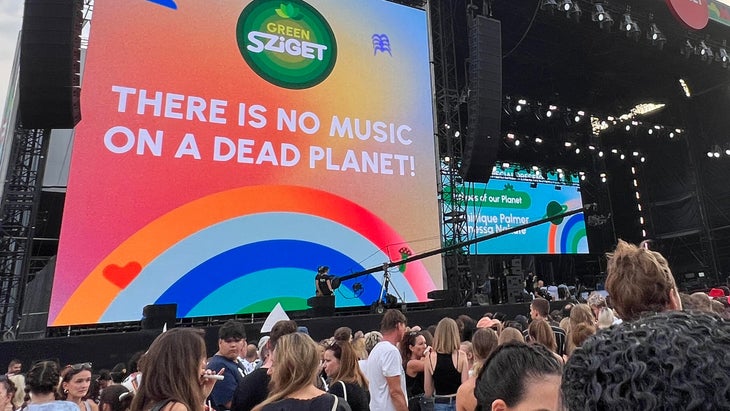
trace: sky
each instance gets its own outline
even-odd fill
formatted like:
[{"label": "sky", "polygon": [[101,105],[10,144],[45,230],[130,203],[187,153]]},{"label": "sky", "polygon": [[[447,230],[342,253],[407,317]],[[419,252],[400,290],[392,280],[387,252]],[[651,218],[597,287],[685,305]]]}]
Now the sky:
[{"label": "sky", "polygon": [[[18,34],[21,28],[24,1],[20,0],[0,0],[0,108],[4,108],[7,95],[7,91],[14,58]],[[4,112],[0,109],[0,113]]]}]

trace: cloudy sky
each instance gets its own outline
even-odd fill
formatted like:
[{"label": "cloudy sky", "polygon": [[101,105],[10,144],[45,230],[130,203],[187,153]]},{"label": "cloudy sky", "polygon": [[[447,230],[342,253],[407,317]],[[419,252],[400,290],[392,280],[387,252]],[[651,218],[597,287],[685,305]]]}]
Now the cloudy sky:
[{"label": "cloudy sky", "polygon": [[13,63],[18,34],[21,28],[24,2],[21,0],[0,0],[0,107],[4,107],[7,94],[7,90]]}]

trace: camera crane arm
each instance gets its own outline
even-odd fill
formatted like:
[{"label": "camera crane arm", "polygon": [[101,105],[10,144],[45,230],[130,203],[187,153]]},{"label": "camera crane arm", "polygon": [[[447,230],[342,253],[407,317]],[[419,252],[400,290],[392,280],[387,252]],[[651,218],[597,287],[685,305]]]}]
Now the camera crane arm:
[{"label": "camera crane arm", "polygon": [[333,289],[338,288],[343,281],[363,276],[377,272],[386,271],[390,268],[395,267],[436,255],[455,250],[515,232],[574,215],[579,213],[597,209],[597,203],[590,203],[582,207],[551,216],[546,217],[523,225],[517,226],[495,233],[465,241],[445,247],[415,255],[396,262],[385,262],[382,266],[369,269],[338,277],[332,276],[332,282]]}]

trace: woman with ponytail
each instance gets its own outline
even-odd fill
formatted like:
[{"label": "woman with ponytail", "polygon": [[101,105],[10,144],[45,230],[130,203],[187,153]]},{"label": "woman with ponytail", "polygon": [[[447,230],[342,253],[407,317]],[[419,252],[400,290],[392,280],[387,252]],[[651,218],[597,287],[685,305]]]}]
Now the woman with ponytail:
[{"label": "woman with ponytail", "polygon": [[351,411],[369,411],[368,381],[359,366],[357,356],[354,349],[349,341],[338,340],[326,348],[324,354],[323,368],[328,378],[329,393],[345,399],[353,410]]}]

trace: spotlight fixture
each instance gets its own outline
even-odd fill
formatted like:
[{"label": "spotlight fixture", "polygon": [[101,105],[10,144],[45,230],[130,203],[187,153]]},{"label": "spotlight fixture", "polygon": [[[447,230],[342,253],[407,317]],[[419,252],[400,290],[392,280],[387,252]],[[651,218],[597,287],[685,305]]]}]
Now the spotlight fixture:
[{"label": "spotlight fixture", "polygon": [[574,4],[573,4],[572,0],[562,0],[559,6],[562,11],[568,12],[573,8]]},{"label": "spotlight fixture", "polygon": [[640,35],[640,30],[637,23],[632,19],[630,13],[627,11],[622,17],[621,23],[619,29],[626,32],[627,37],[634,37],[637,41],[639,33]]},{"label": "spotlight fixture", "polygon": [[605,28],[610,27],[613,21],[609,13],[605,11],[601,3],[594,4],[594,9],[592,13],[592,18],[591,16],[592,21],[599,23],[599,27],[602,29]]},{"label": "spotlight fixture", "polygon": [[647,33],[647,38],[653,46],[655,46],[661,50],[666,42],[666,38],[663,34],[654,23],[652,23],[648,32]]},{"label": "spotlight fixture", "polygon": [[700,55],[701,59],[709,64],[713,61],[714,54],[713,54],[712,50],[709,46],[708,47],[704,41],[700,41],[696,51],[697,54]]},{"label": "spotlight fixture", "polygon": [[721,63],[723,68],[727,68],[730,61],[730,57],[727,52],[726,48],[722,47],[718,50],[717,60]]}]

